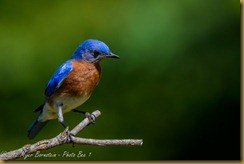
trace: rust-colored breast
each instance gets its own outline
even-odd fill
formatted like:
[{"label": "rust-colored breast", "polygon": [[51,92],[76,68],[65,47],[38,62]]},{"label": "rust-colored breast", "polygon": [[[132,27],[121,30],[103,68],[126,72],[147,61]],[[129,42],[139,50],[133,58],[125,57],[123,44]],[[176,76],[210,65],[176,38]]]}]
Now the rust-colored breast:
[{"label": "rust-colored breast", "polygon": [[98,83],[100,78],[101,70],[99,63],[88,63],[84,61],[80,60],[72,60],[72,69],[68,76],[62,81],[61,85],[55,92],[52,96],[53,97],[57,97],[55,96],[62,97],[78,97],[84,95],[90,95]]}]

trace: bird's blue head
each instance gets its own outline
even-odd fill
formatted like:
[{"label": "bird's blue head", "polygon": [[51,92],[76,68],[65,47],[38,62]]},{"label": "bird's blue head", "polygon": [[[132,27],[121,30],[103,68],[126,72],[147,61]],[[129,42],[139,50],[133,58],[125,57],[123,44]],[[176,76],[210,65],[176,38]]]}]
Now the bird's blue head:
[{"label": "bird's blue head", "polygon": [[76,50],[72,55],[71,59],[79,59],[87,61],[85,62],[90,62],[95,63],[100,61],[104,58],[108,57],[113,58],[118,58],[120,57],[116,55],[111,52],[109,48],[104,42],[97,40],[91,39],[87,39],[89,40],[86,40],[79,45]]}]

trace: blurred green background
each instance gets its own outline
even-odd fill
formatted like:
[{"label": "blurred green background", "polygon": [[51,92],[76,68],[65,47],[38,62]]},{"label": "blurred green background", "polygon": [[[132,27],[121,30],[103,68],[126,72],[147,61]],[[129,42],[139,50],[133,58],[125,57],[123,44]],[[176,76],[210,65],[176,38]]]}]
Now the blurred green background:
[{"label": "blurred green background", "polygon": [[[240,159],[240,8],[239,1],[227,0],[204,1],[200,0],[184,0],[172,1],[168,0],[88,1],[79,0],[25,1],[15,1],[0,0],[0,101],[1,105],[0,126],[0,152],[16,149],[28,143],[33,143],[41,139],[54,137],[63,129],[57,120],[51,121],[34,140],[27,140],[27,129],[38,114],[31,112],[43,102],[45,85],[57,67],[69,58],[79,44],[85,39],[92,38],[104,41],[114,53],[120,56],[120,60],[107,59],[101,62],[103,70],[101,81],[90,98],[80,109],[91,112],[96,109],[101,110],[102,114],[96,121],[96,125],[87,127],[78,136],[90,138],[141,138],[145,141],[142,147],[103,147],[76,145],[75,149],[69,144],[44,151],[41,153],[58,153],[62,155],[65,150],[76,154],[80,151],[91,156],[83,158],[28,158],[28,160],[154,160],[163,160],[206,159],[211,160]],[[84,117],[76,113],[67,113],[64,120],[70,127],[74,127]]]}]

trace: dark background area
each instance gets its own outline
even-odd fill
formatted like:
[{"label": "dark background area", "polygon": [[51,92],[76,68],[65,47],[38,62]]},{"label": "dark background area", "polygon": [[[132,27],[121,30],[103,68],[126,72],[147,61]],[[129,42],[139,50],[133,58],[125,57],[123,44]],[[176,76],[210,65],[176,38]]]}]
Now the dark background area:
[{"label": "dark background area", "polygon": [[[53,137],[63,130],[57,120],[50,121],[47,125],[35,139],[30,141],[27,137],[27,129],[38,114],[31,112],[44,101],[44,91],[46,83],[59,65],[69,58],[79,44],[85,39],[92,38],[104,41],[114,53],[120,56],[121,60],[103,60],[101,63],[103,71],[101,81],[88,101],[79,108],[83,110],[91,112],[96,109],[101,110],[102,114],[96,121],[96,125],[85,128],[78,136],[90,138],[141,138],[145,141],[142,147],[101,147],[77,145],[73,149],[70,144],[52,148],[41,153],[58,153],[62,155],[64,151],[77,153],[81,151],[88,155],[91,151],[90,157],[82,158],[27,158],[34,160],[177,160],[240,160],[240,8],[239,1],[228,0],[224,1],[181,0],[175,1],[152,0],[112,1],[66,1],[62,0],[44,1],[14,1],[0,0],[0,102],[1,106],[0,125],[0,152],[13,150],[26,144]],[[84,117],[75,113],[69,113],[64,115],[65,122],[72,128]]]}]

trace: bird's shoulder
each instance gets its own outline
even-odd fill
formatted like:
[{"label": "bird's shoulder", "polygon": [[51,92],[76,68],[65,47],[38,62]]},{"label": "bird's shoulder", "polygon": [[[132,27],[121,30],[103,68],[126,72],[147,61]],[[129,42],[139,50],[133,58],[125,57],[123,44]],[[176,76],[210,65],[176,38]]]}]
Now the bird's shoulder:
[{"label": "bird's shoulder", "polygon": [[94,88],[98,83],[100,79],[101,68],[100,67],[98,63],[89,63],[82,60],[72,60],[72,71],[66,77],[62,82],[62,83],[59,88],[55,91],[54,96],[57,97],[68,97],[72,96],[77,97],[85,95],[90,95]]},{"label": "bird's shoulder", "polygon": [[90,94],[94,88],[98,83],[100,79],[101,72],[101,68],[99,64],[100,63],[92,63],[86,62],[82,60],[75,60],[71,59],[60,66],[48,83],[46,89],[46,93],[45,91],[46,98],[53,97],[67,97],[73,95],[73,96],[78,95],[76,96],[81,95],[85,93]]},{"label": "bird's shoulder", "polygon": [[72,62],[73,61],[69,60],[67,61],[60,66],[54,73],[46,85],[45,94],[46,97],[50,97],[55,90],[59,87],[61,83],[67,75],[71,72],[72,68]]}]

